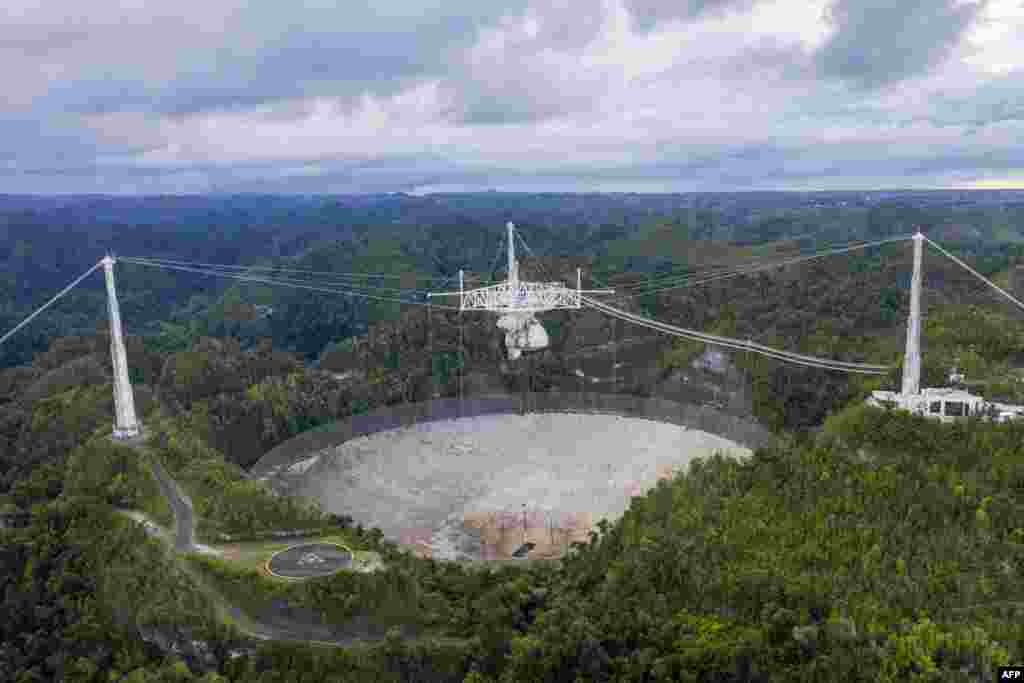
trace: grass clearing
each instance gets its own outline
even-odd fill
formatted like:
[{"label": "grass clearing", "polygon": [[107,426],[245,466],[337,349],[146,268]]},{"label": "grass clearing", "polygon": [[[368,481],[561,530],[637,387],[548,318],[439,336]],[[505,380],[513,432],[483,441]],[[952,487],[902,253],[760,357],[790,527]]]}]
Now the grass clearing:
[{"label": "grass clearing", "polygon": [[225,603],[239,607],[244,615],[254,615],[266,610],[277,600],[297,599],[297,595],[292,588],[293,582],[278,580],[255,568],[244,567],[223,559],[190,552],[183,557],[183,562],[200,583],[208,587],[215,593],[223,596]]},{"label": "grass clearing", "polygon": [[238,568],[256,571],[271,580],[287,582],[292,580],[275,577],[266,572],[266,563],[271,557],[275,553],[297,545],[319,543],[332,543],[341,545],[353,552],[354,560],[354,567],[365,570],[380,565],[380,556],[376,552],[357,549],[358,545],[346,534],[330,533],[324,535],[285,539],[272,539],[257,541],[246,541],[210,546],[222,560]]}]

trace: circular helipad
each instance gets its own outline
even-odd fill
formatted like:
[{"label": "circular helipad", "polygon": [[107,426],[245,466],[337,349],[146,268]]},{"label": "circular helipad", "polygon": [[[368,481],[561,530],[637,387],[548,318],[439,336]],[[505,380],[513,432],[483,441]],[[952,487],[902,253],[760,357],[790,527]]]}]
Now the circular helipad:
[{"label": "circular helipad", "polygon": [[308,543],[294,546],[275,553],[267,563],[267,569],[272,575],[288,578],[309,578],[328,575],[350,566],[353,559],[352,553],[341,545],[330,543]]}]

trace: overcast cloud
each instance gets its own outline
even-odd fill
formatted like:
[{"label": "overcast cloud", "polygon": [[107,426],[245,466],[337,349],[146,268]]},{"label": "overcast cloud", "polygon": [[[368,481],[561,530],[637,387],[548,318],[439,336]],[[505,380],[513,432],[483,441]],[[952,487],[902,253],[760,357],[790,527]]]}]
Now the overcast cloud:
[{"label": "overcast cloud", "polygon": [[424,192],[448,190],[669,191],[772,189],[868,189],[880,187],[1024,187],[1024,74],[1018,52],[1024,41],[1024,0],[527,0],[490,4],[472,0],[376,0],[361,7],[356,2],[203,0],[66,3],[58,0],[7,0],[0,9],[0,59],[5,75],[0,110],[0,192]]}]

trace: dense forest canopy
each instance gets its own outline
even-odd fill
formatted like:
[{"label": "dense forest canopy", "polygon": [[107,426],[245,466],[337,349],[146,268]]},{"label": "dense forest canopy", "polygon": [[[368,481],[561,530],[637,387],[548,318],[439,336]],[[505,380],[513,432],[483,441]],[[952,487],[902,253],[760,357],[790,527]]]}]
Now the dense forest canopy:
[{"label": "dense forest canopy", "polygon": [[[552,347],[531,356],[530,389],[574,390],[579,368],[642,352],[613,390],[705,401],[726,394],[727,411],[751,415],[773,430],[780,441],[743,461],[711,457],[633,501],[628,511],[559,563],[480,568],[411,557],[373,530],[324,513],[307,501],[276,496],[246,473],[257,458],[300,433],[378,406],[496,388],[516,392],[528,378],[507,363],[491,318],[373,303],[119,263],[117,271],[136,405],[149,437],[139,447],[110,442],[114,403],[104,291],[97,277],[0,346],[0,511],[11,528],[0,530],[1,680],[26,681],[527,681],[980,681],[1024,655],[1020,572],[1024,569],[1024,433],[1021,426],[971,420],[947,425],[861,405],[870,389],[898,387],[911,263],[909,243],[896,243],[797,266],[629,299],[622,306],[672,323],[824,356],[894,365],[890,377],[854,378],[729,352],[730,372],[712,389],[680,389],[704,346],[613,323],[592,311],[545,314]],[[0,198],[5,305],[0,322],[8,330],[110,249],[118,253],[237,265],[285,264],[312,269],[450,277],[461,267],[485,277],[503,277],[499,248],[505,220],[516,221],[538,258],[523,258],[525,272],[574,281],[576,268],[619,289],[698,266],[909,233],[914,225],[1005,287],[1022,250],[1024,202],[999,193],[777,194],[753,195],[475,195],[328,197]],[[965,369],[974,391],[1024,403],[1024,317],[963,270],[929,250],[925,274],[924,385],[942,384],[950,364]],[[166,472],[190,495],[200,540],[261,538],[278,529],[325,529],[356,550],[382,557],[383,569],[282,585],[255,569],[193,553],[182,554],[132,520],[141,514],[170,530],[174,517],[152,465]],[[343,648],[253,638],[256,622],[350,629],[351,644]]]},{"label": "dense forest canopy", "polygon": [[[5,303],[0,312],[0,328],[10,329],[106,253],[241,266],[285,265],[319,270],[387,273],[405,266],[439,278],[451,277],[461,268],[484,278],[505,267],[498,254],[506,220],[516,222],[537,255],[594,263],[594,267],[656,272],[659,266],[704,266],[704,254],[688,252],[685,244],[670,252],[646,254],[651,229],[662,224],[676,225],[676,239],[755,245],[788,239],[802,248],[910,233],[915,224],[994,273],[1021,251],[1024,199],[1012,192],[758,193],[678,195],[593,194],[589,195],[519,194],[312,196],[170,196],[127,198],[94,196],[50,198],[0,196],[0,292]],[[122,264],[118,269],[123,320],[129,333],[152,335],[163,330],[162,321],[204,334],[232,334],[247,346],[260,337],[270,337],[278,349],[300,352],[311,361],[330,339],[359,333],[382,312],[355,299],[288,290],[246,286],[246,303],[272,305],[274,315],[248,320],[224,316],[223,305],[234,282],[202,275]],[[50,311],[5,344],[0,367],[19,365],[46,348],[52,337],[92,333],[105,312],[103,283],[98,275],[80,285]],[[391,249],[370,246],[391,239]]]}]

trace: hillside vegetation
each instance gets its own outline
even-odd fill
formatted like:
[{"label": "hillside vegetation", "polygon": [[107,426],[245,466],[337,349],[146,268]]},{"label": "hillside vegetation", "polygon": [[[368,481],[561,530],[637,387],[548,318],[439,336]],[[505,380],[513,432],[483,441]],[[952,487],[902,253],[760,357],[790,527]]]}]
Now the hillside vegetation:
[{"label": "hillside vegetation", "polygon": [[[280,680],[270,670],[353,672],[376,665],[385,680],[544,680],[819,680],[827,674],[865,681],[904,680],[978,680],[978,673],[1020,656],[1022,641],[1019,586],[1024,534],[1019,522],[1024,504],[1024,427],[971,421],[950,426],[868,408],[851,408],[831,418],[815,439],[798,438],[744,462],[714,458],[635,500],[625,516],[560,565],[482,571],[415,559],[380,541],[379,534],[353,537],[366,547],[379,547],[387,558],[388,571],[370,576],[344,574],[285,588],[211,560],[194,559],[196,569],[254,611],[278,598],[319,611],[332,623],[374,613],[381,641],[358,664],[318,649],[270,648],[208,666],[230,680],[252,680],[252,666],[270,666],[257,680]],[[8,625],[6,657],[14,672],[76,671],[68,680],[110,680],[109,672],[176,670],[161,653],[134,643],[154,624],[182,623],[209,644],[215,658],[240,637],[217,625],[192,578],[169,570],[165,549],[126,519],[113,516],[113,505],[130,505],[161,515],[146,473],[125,463],[122,447],[102,440],[108,421],[64,460],[37,469],[11,489],[12,498],[33,510],[31,527],[4,532],[8,607],[27,616]],[[289,509],[266,505],[250,528],[296,523]],[[193,436],[173,447],[211,465],[223,457]],[[108,587],[135,586],[156,598],[137,605]],[[85,644],[60,660],[52,658],[54,637]],[[439,646],[402,644],[414,633],[433,633]],[[209,476],[203,485],[228,493],[231,484]],[[107,464],[91,474],[80,467],[86,459]],[[45,608],[22,610],[24,595]],[[195,655],[189,664],[201,673],[203,658]],[[126,480],[139,497],[124,499]],[[36,633],[34,639],[11,639],[15,633]],[[384,638],[389,620],[401,629]],[[52,409],[40,400],[32,413]],[[465,645],[440,645],[453,638]]]},{"label": "hillside vegetation", "polygon": [[[28,363],[0,371],[0,510],[25,512],[27,526],[0,530],[1,681],[138,682],[423,681],[513,683],[521,681],[989,681],[997,665],[1024,659],[1024,525],[1024,425],[969,421],[948,425],[859,405],[870,389],[898,385],[911,251],[903,245],[888,245],[865,254],[631,300],[622,306],[679,324],[812,353],[895,365],[889,377],[859,379],[728,353],[735,390],[751,397],[746,409],[781,435],[781,444],[743,461],[709,458],[632,502],[628,511],[559,563],[479,568],[418,559],[350,520],[325,516],[308,501],[281,499],[246,474],[261,455],[301,432],[373,407],[459,392],[459,382],[509,391],[579,386],[575,369],[585,362],[612,364],[643,343],[647,359],[622,370],[618,391],[670,395],[703,348],[612,324],[587,312],[551,313],[552,347],[517,367],[501,361],[502,348],[492,320],[421,308],[394,312],[362,330],[325,327],[318,333],[330,339],[315,368],[270,336],[259,341],[213,336],[198,323],[179,320],[127,341],[137,407],[149,437],[142,451],[108,441],[114,417],[107,330],[56,337]],[[384,559],[382,571],[283,584],[250,569],[198,555],[178,555],[121,511],[136,510],[169,527],[170,511],[149,471],[147,458],[160,461],[193,501],[202,541],[304,527],[332,530],[358,550],[374,550]],[[1009,380],[1024,359],[1024,326],[967,274],[927,256],[924,384],[938,384],[953,361],[988,395],[1019,397],[1018,383]],[[253,640],[230,615],[257,618],[282,607],[353,634],[360,641],[346,648]],[[616,287],[646,279],[659,264],[624,264],[596,275]],[[977,248],[972,257],[985,273],[1005,272],[1012,250]],[[721,237],[722,226],[699,214],[685,240]],[[538,263],[559,278],[574,279],[574,261],[554,255]],[[763,217],[766,233],[784,235],[779,219]],[[629,240],[625,230],[607,231],[607,240]],[[735,248],[765,247],[752,238]],[[872,219],[866,235],[886,227]],[[323,246],[303,246],[308,259]],[[890,214],[889,230],[903,229]]]}]

